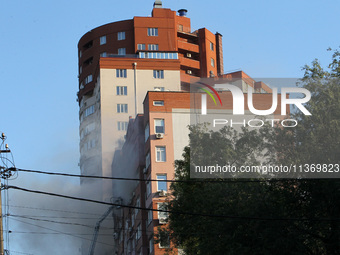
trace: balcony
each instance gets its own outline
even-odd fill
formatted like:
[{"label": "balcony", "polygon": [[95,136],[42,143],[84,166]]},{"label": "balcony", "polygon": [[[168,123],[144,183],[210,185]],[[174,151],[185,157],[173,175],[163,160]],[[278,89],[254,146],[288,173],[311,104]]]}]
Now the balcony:
[{"label": "balcony", "polygon": [[195,68],[193,69],[200,69],[200,63],[199,61],[187,58],[180,58],[180,64],[184,66],[189,67],[189,69]]},{"label": "balcony", "polygon": [[192,52],[199,53],[199,46],[195,44],[189,43],[184,41],[178,40],[178,47],[179,49],[183,49],[183,50]]}]

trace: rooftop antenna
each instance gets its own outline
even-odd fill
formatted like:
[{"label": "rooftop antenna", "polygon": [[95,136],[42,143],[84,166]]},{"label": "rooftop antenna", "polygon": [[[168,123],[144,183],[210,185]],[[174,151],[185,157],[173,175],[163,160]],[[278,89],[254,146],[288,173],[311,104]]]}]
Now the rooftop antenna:
[{"label": "rooftop antenna", "polygon": [[160,0],[156,0],[154,3],[153,9],[154,8],[162,8],[162,1]]}]

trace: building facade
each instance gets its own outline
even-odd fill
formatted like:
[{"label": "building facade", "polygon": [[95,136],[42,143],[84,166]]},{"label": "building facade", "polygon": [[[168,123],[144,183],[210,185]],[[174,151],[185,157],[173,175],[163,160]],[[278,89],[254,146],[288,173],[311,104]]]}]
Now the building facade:
[{"label": "building facade", "polygon": [[[114,193],[122,192],[124,206],[114,211],[114,230],[116,251],[118,255],[132,254],[145,255],[156,255],[165,254],[170,247],[175,254],[182,254],[181,250],[177,249],[170,243],[156,243],[154,237],[160,227],[165,227],[168,222],[167,213],[158,211],[167,207],[163,207],[171,197],[170,180],[175,180],[174,161],[182,158],[184,149],[189,143],[189,131],[188,126],[192,123],[191,119],[192,115],[191,106],[192,94],[188,92],[154,91],[148,91],[144,101],[144,113],[137,115],[135,119],[130,119],[125,143],[122,148],[115,156],[113,169],[129,178],[138,180],[114,181]],[[270,109],[272,102],[272,95],[269,88],[262,84],[268,92],[254,92],[253,97],[257,109]],[[240,87],[249,86],[255,88],[255,81],[242,72],[229,74],[229,77],[243,77],[229,82],[240,84]],[[232,92],[222,91],[219,94],[223,102],[229,102],[223,105],[222,110],[230,115],[232,108]],[[255,117],[246,106],[244,118],[249,119]],[[275,119],[280,118],[280,106],[274,111]],[[208,109],[216,108],[211,99],[208,103]],[[201,94],[196,94],[195,98],[200,106]],[[278,100],[280,105],[280,96]],[[138,208],[146,208],[144,210]]]},{"label": "building facade", "polygon": [[[162,7],[162,1],[156,1],[150,17],[137,17],[127,20],[110,23],[93,29],[84,35],[79,41],[78,46],[79,90],[77,94],[77,99],[79,104],[80,164],[81,173],[87,175],[112,175],[112,160],[115,150],[121,148],[127,128],[128,118],[142,112],[142,103],[147,91],[172,91],[189,90],[189,85],[192,78],[215,76],[223,73],[222,35],[218,33],[214,34],[205,28],[192,31],[189,18],[185,16],[187,11],[182,9],[177,12]],[[112,195],[112,185],[104,184],[101,192],[103,200],[108,201]],[[88,182],[82,179],[81,183]]]},{"label": "building facade", "polygon": [[[153,236],[159,226],[165,226],[167,222],[167,214],[156,211],[135,208],[161,209],[166,201],[170,186],[165,180],[174,180],[174,161],[181,158],[184,148],[188,143],[188,126],[190,122],[190,83],[201,78],[212,77],[238,80],[238,86],[245,92],[250,87],[265,98],[269,98],[270,88],[263,83],[256,82],[242,71],[228,74],[223,74],[222,34],[215,34],[204,28],[192,31],[190,20],[186,15],[187,10],[182,9],[177,12],[162,7],[161,1],[156,0],[150,17],[135,17],[131,19],[107,24],[93,29],[84,35],[79,41],[78,46],[79,90],[77,94],[77,100],[79,104],[80,168],[82,175],[95,175],[131,178],[151,181],[122,181],[104,182],[95,191],[101,200],[109,202],[113,197],[129,208],[122,206],[114,209],[114,235],[115,251],[119,254],[164,254],[168,245],[155,244]],[[82,184],[92,184],[88,179],[81,179]],[[226,109],[232,109],[229,103]]]}]

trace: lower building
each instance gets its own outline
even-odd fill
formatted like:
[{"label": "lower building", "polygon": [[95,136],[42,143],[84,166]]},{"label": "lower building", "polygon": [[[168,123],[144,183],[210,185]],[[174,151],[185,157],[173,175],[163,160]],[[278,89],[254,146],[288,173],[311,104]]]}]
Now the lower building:
[{"label": "lower building", "polygon": [[[148,91],[144,101],[144,114],[138,114],[135,119],[130,119],[125,142],[121,150],[116,151],[112,167],[114,173],[121,177],[131,178],[137,180],[115,180],[112,185],[114,194],[118,194],[122,199],[123,206],[114,210],[114,222],[116,251],[118,255],[127,254],[150,254],[155,255],[164,254],[171,244],[156,244],[153,238],[159,227],[167,226],[167,213],[156,211],[162,209],[171,194],[170,183],[166,180],[174,180],[174,161],[182,158],[184,148],[189,142],[189,131],[187,127],[190,123],[190,98],[192,94],[188,92],[160,91]],[[230,77],[242,75],[235,81],[231,81],[243,88],[247,86],[254,88],[253,100],[259,102],[260,109],[269,109],[272,104],[272,95],[269,88],[263,83],[256,83],[248,76],[242,72],[230,74]],[[232,94],[228,91],[219,91],[219,95],[223,102],[227,102],[222,108],[231,114],[232,104]],[[246,107],[245,118],[255,117]],[[208,102],[208,109],[215,108],[214,102]],[[197,94],[195,100],[199,101],[201,94]],[[279,107],[274,114],[279,114]]]}]

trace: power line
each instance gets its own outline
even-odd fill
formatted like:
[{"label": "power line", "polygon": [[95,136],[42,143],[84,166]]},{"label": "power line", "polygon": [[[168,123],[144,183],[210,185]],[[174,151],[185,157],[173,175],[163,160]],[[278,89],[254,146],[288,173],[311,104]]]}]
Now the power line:
[{"label": "power line", "polygon": [[[47,234],[52,235],[66,235],[64,234],[69,235],[67,234],[74,235],[91,236],[93,236],[93,233],[89,234],[81,233],[59,233],[43,232],[39,232],[23,231],[12,231],[9,233],[14,234],[35,234],[40,235],[38,234],[45,235]],[[97,235],[104,236],[112,236],[110,237],[114,236],[111,234],[100,234],[100,233]]]},{"label": "power line", "polygon": [[[72,234],[67,233],[53,229],[34,224],[23,221],[16,219],[12,219],[12,220],[23,223],[29,225],[44,229],[56,232],[57,233],[58,233],[74,237],[85,240],[90,241],[92,241],[92,239],[90,239],[82,237]],[[109,246],[114,247],[113,245],[101,242],[96,241],[98,242],[96,243],[98,243]]]},{"label": "power line", "polygon": [[27,209],[40,210],[47,211],[60,212],[65,213],[80,214],[87,215],[102,216],[99,214],[92,213],[88,213],[73,211],[59,210],[53,209],[49,209],[33,207],[24,206],[12,205],[11,206],[11,207]]},{"label": "power line", "polygon": [[[99,218],[97,217],[88,217],[90,218],[83,217],[77,217],[63,216],[59,216],[49,215],[51,216],[43,215],[16,215],[10,214],[9,216],[25,217],[38,218],[46,218],[63,219],[71,219],[88,220],[96,220]],[[5,214],[4,216],[6,216]]]},{"label": "power line", "polygon": [[[61,176],[72,177],[84,178],[101,179],[115,180],[134,181],[142,181],[146,182],[153,181],[157,181],[173,183],[201,183],[199,182],[208,183],[256,183],[273,182],[277,182],[285,180],[291,180],[289,179],[258,179],[254,180],[244,179],[206,179],[198,180],[200,179],[182,180],[166,180],[148,179],[132,178],[116,177],[100,176],[84,175],[70,174],[64,173],[50,172],[35,170],[31,170],[19,168],[15,168],[11,167],[13,168],[7,168],[6,171],[12,171],[25,172],[41,174]],[[296,179],[297,181],[301,181],[303,179]],[[319,180],[317,179],[312,179],[315,180]]]},{"label": "power line", "polygon": [[[15,217],[27,219],[31,220],[40,221],[46,222],[59,224],[72,225],[76,226],[87,227],[92,229],[96,226],[92,226],[84,224],[79,223],[65,222],[49,220],[35,218],[23,216],[17,215],[7,215],[10,217]],[[114,229],[112,228],[102,227],[105,229]]]},{"label": "power line", "polygon": [[271,221],[314,221],[321,222],[340,221],[340,218],[331,219],[301,218],[267,218],[255,217],[239,216],[223,215],[207,214],[187,212],[173,211],[156,209],[150,208],[146,208],[128,205],[124,205],[115,203],[111,203],[100,201],[89,199],[75,197],[58,194],[40,191],[27,189],[15,186],[3,186],[3,189],[12,189],[19,190],[32,193],[47,195],[64,198],[81,201],[94,203],[107,205],[135,209],[161,212],[177,214],[195,216],[209,217],[216,218],[221,218],[233,220],[248,220]]}]

